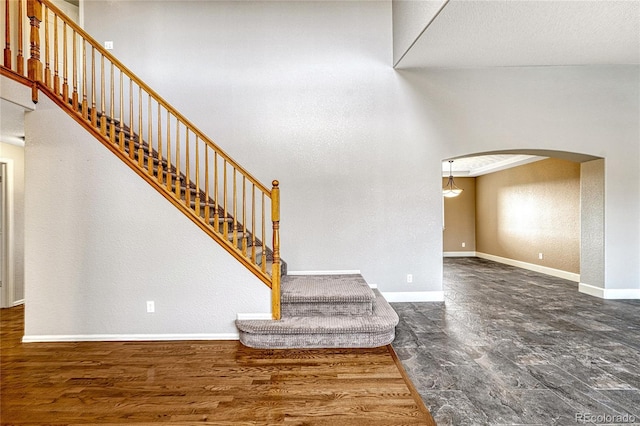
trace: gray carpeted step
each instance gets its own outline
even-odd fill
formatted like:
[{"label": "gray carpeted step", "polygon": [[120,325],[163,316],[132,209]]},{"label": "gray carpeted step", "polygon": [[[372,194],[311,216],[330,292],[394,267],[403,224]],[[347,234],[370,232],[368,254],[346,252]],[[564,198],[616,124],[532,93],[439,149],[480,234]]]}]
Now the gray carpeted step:
[{"label": "gray carpeted step", "polygon": [[302,317],[298,316],[286,317],[278,321],[258,320],[237,320],[236,325],[240,332],[240,341],[245,345],[250,347],[267,349],[306,348],[362,348],[383,346],[391,343],[395,336],[395,327],[398,322],[398,317],[394,310],[377,290],[373,290],[374,298],[372,302],[372,314],[360,316],[324,316]]},{"label": "gray carpeted step", "polygon": [[281,311],[283,317],[296,316],[311,316],[372,315],[372,304],[375,298],[374,293],[361,275],[357,274],[349,275],[318,275],[288,276],[282,277],[281,288]]}]

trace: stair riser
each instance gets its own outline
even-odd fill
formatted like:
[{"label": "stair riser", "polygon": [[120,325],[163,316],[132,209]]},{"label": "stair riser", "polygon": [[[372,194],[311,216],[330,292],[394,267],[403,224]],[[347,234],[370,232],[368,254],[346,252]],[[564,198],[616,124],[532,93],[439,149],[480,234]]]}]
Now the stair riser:
[{"label": "stair riser", "polygon": [[261,349],[280,349],[303,348],[368,348],[384,346],[392,343],[395,337],[395,328],[388,329],[390,330],[372,333],[331,333],[306,335],[296,334],[274,334],[267,336],[263,335],[240,332],[240,340],[245,346]]},{"label": "stair riser", "polygon": [[313,316],[359,316],[372,314],[372,303],[299,303],[281,303],[281,312],[283,317],[300,316],[308,317]]}]

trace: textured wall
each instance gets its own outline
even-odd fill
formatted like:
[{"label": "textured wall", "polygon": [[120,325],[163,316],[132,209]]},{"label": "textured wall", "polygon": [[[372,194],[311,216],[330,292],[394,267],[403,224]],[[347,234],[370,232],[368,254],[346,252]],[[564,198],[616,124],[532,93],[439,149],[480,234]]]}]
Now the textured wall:
[{"label": "textured wall", "polygon": [[[334,270],[359,269],[370,283],[378,284],[382,291],[440,291],[442,271],[440,165],[439,144],[428,117],[419,116],[411,95],[391,67],[391,4],[387,2],[188,2],[86,1],[85,28],[100,40],[114,40],[114,53],[264,183],[279,178],[281,185],[282,216],[281,227],[282,255],[291,270]],[[413,274],[413,283],[406,283],[407,273]]]},{"label": "textured wall", "polygon": [[[445,227],[443,234],[443,251],[446,252],[476,251],[476,216],[475,212],[476,204],[476,178],[464,178],[460,177],[455,179],[455,183],[459,188],[463,189],[463,193],[457,197],[453,198],[448,198],[444,197],[444,205]],[[443,178],[443,187],[449,179]],[[462,242],[466,244],[462,248]]]},{"label": "textured wall", "polygon": [[[25,334],[27,338],[37,336],[128,334],[207,334],[238,335],[234,323],[237,313],[270,312],[270,290],[172,205],[48,99],[42,95],[37,110],[26,115],[26,126],[25,251],[26,312]],[[147,300],[155,301],[156,313],[145,313]]]},{"label": "textured wall", "polygon": [[414,42],[420,35],[427,25],[436,15],[448,0],[423,0],[419,1],[411,0],[392,0],[392,7],[393,29],[393,64],[397,63]]},{"label": "textured wall", "polygon": [[[640,74],[638,66],[553,67],[392,71],[391,5],[381,2],[126,2],[86,1],[86,28],[100,40],[115,40],[115,54],[265,182],[280,177],[283,197],[283,255],[294,269],[362,269],[366,278],[386,291],[440,290],[441,286],[442,227],[441,160],[474,153],[514,149],[541,149],[582,153],[606,158],[605,183],[605,284],[607,288],[640,288],[640,171],[637,166],[640,158]],[[407,272],[415,273],[413,286],[404,281]],[[330,229],[340,236],[325,242]],[[184,71],[190,76],[187,80],[175,80]]]},{"label": "textured wall", "polygon": [[580,282],[589,285],[604,288],[604,226],[605,220],[604,216],[605,206],[604,181],[605,160],[595,160],[581,164],[581,218],[581,249],[582,255],[580,265]]},{"label": "textured wall", "polygon": [[[477,187],[477,203],[476,207],[477,227],[477,251],[484,253],[574,273],[580,273],[580,164],[558,159],[550,159],[478,177],[476,181]],[[543,253],[543,260],[538,259],[538,253]]]},{"label": "textured wall", "polygon": [[[584,67],[551,67],[402,71],[398,73],[415,94],[416,103],[421,107],[422,115],[436,121],[442,145],[441,158],[453,158],[470,154],[509,150],[525,151],[540,150],[582,153],[605,159],[605,288],[610,289],[640,289],[640,167],[640,66],[589,66]],[[433,209],[442,207],[432,204]]]}]

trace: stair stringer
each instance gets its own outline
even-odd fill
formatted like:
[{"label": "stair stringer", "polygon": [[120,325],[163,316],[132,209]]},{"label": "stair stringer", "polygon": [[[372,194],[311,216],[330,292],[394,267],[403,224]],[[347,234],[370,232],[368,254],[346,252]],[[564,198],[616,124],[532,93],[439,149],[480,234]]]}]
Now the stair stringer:
[{"label": "stair stringer", "polygon": [[[25,115],[26,146],[25,271],[27,309],[24,340],[134,340],[148,338],[238,338],[234,322],[238,312],[270,312],[270,290],[254,275],[166,201],[144,181],[136,177],[129,167],[102,147],[64,111],[47,98],[42,97],[36,111]],[[155,300],[156,312],[148,315],[145,309],[147,300]]]}]

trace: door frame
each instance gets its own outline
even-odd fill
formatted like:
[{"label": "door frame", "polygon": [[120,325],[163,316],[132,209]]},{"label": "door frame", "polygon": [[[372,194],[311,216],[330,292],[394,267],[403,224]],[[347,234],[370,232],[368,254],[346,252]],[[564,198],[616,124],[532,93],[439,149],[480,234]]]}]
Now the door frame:
[{"label": "door frame", "polygon": [[14,243],[14,220],[13,207],[14,189],[13,185],[14,165],[12,159],[4,158],[0,157],[0,162],[5,165],[5,174],[1,184],[2,186],[2,193],[4,200],[0,200],[1,216],[3,232],[2,242],[0,240],[0,246],[2,266],[2,286],[0,290],[1,295],[0,300],[0,308],[12,307],[15,301],[14,286],[14,252],[15,248]]}]

